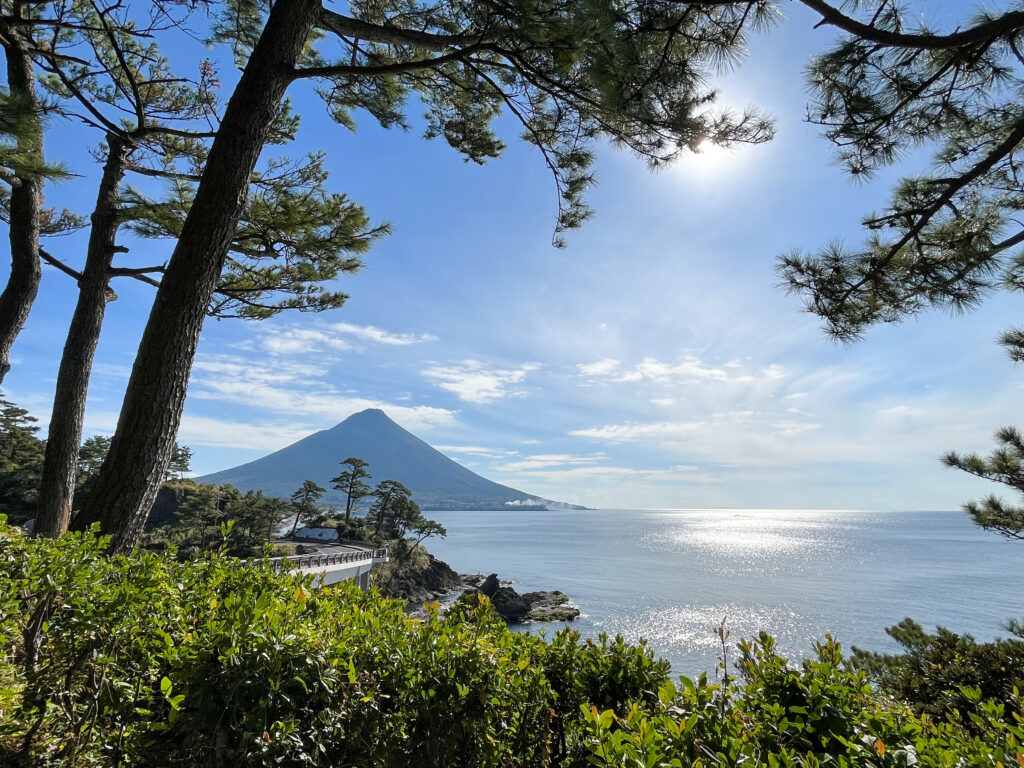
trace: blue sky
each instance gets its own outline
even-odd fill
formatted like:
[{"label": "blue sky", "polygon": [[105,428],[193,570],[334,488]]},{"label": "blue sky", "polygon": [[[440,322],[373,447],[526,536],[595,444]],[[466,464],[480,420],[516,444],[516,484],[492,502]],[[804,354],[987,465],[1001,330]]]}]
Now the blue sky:
[{"label": "blue sky", "polygon": [[[830,146],[803,119],[806,96],[801,73],[809,55],[830,39],[799,6],[787,2],[788,21],[752,42],[748,61],[721,79],[723,104],[741,108],[752,103],[776,117],[779,135],[772,144],[739,150],[712,150],[654,174],[628,153],[602,147],[596,166],[599,185],[588,197],[597,213],[559,252],[550,246],[556,208],[553,183],[539,155],[515,139],[515,125],[502,122],[509,150],[484,168],[465,163],[445,145],[410,133],[384,132],[364,119],[354,135],[329,122],[314,97],[298,88],[290,93],[304,118],[300,149],[326,149],[333,184],[395,230],[366,256],[366,269],[341,283],[352,297],[343,309],[317,315],[285,315],[263,322],[207,321],[190,387],[180,441],[194,448],[193,469],[203,474],[251,460],[368,407],[381,407],[401,424],[479,474],[541,496],[598,507],[951,508],[991,487],[942,467],[936,459],[945,449],[988,450],[992,430],[1020,415],[1021,378],[993,341],[1019,314],[1018,298],[998,295],[964,318],[934,312],[901,325],[873,329],[855,346],[828,343],[817,321],[777,288],[773,258],[797,246],[812,250],[834,239],[860,241],[859,218],[884,204],[897,169],[855,186],[831,163]],[[38,303],[13,353],[6,394],[45,422],[75,291],[68,278],[47,267]],[[87,434],[111,434],[153,289],[122,280],[107,315],[86,417]],[[49,152],[83,177],[49,190],[48,203],[88,211],[97,169],[86,150],[100,139],[78,127],[52,125]],[[166,259],[167,243],[132,243],[131,265]],[[51,242],[51,250],[80,265],[84,237]],[[942,25],[958,4],[923,2],[928,18]],[[214,51],[227,73],[228,52]],[[907,171],[920,167],[921,158],[908,158]]]}]

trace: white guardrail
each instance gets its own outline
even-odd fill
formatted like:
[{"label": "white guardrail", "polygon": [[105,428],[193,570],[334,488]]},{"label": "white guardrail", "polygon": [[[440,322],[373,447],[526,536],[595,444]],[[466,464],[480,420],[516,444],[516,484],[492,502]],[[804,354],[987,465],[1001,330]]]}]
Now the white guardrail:
[{"label": "white guardrail", "polygon": [[[355,551],[331,553],[321,553],[270,558],[269,560],[275,572],[280,572],[287,569],[314,570],[327,570],[332,566],[353,563],[383,561],[387,560],[387,548],[378,548]],[[242,565],[247,564],[251,561],[243,561]]]}]

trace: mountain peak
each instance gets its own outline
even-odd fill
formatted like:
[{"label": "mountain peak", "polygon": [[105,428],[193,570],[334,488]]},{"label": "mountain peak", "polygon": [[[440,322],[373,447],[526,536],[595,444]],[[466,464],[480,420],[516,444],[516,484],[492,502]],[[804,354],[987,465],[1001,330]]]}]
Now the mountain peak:
[{"label": "mountain peak", "polygon": [[394,424],[395,422],[382,410],[378,408],[369,408],[352,414],[336,425],[336,427],[340,427],[345,424],[361,422],[384,422]]},{"label": "mountain peak", "polygon": [[382,409],[370,408],[351,415],[333,427],[310,435],[289,446],[248,464],[197,478],[199,482],[233,485],[241,491],[262,490],[268,495],[288,498],[307,478],[330,490],[320,501],[325,504],[345,504],[339,491],[331,489],[331,478],[338,474],[340,462],[349,457],[358,457],[368,462],[373,484],[388,478],[399,481],[412,491],[414,499],[425,509],[519,509],[561,505],[491,481],[462,466],[433,448],[395,422]]}]

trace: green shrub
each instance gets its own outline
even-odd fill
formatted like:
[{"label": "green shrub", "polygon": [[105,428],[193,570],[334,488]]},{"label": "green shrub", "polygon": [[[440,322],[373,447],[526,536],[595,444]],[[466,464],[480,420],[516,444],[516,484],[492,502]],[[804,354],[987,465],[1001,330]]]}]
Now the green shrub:
[{"label": "green shrub", "polygon": [[0,763],[75,765],[106,764],[150,766],[248,765],[473,766],[575,764],[585,756],[581,708],[597,704],[625,711],[633,699],[652,701],[665,678],[666,665],[620,640],[581,644],[577,632],[561,632],[550,641],[509,632],[487,603],[448,618],[432,609],[424,621],[406,617],[403,604],[346,585],[314,591],[307,578],[275,574],[266,566],[243,568],[219,553],[186,564],[147,551],[107,559],[103,541],[89,534],[31,541],[12,528],[0,527],[0,586],[3,638],[0,690]]},{"label": "green shrub", "polygon": [[582,642],[578,633],[566,629],[549,639],[509,632],[486,600],[464,601],[458,610],[441,617],[435,605],[421,621],[406,616],[403,604],[345,585],[314,591],[308,579],[274,573],[267,564],[246,567],[218,552],[186,564],[148,551],[107,558],[105,541],[87,533],[34,541],[0,522],[0,766],[363,766],[376,768],[598,766],[828,766],[1010,768],[1024,763],[1020,700],[986,701],[978,688],[960,692],[973,703],[968,724],[919,715],[909,706],[876,696],[865,673],[844,662],[839,645],[830,640],[816,648],[816,656],[794,668],[776,654],[770,636],[740,645],[741,679],[715,685],[705,678],[670,683],[666,667],[644,647],[605,637]]},{"label": "green shrub", "polygon": [[740,642],[742,680],[710,685],[705,675],[695,681],[682,677],[679,685],[665,683],[656,707],[634,707],[624,716],[594,708],[586,712],[592,765],[661,768],[689,766],[768,766],[897,768],[1006,767],[1024,764],[1024,729],[1019,698],[1010,714],[1003,704],[982,701],[978,689],[964,691],[976,704],[970,731],[956,723],[917,716],[908,706],[875,697],[866,674],[843,661],[840,645],[830,639],[815,647],[815,656],[794,668],[775,652],[773,639],[763,633],[756,643]]},{"label": "green shrub", "polygon": [[963,693],[963,688],[978,689],[983,699],[1010,705],[1015,688],[1024,690],[1024,639],[1007,638],[979,644],[971,635],[959,635],[939,626],[935,634],[927,634],[920,625],[908,618],[898,625],[887,629],[887,633],[904,647],[906,653],[893,655],[873,653],[854,648],[853,661],[855,665],[866,670],[884,691],[912,705],[917,712],[939,717],[957,716],[969,721],[969,714],[978,712],[975,700]]}]

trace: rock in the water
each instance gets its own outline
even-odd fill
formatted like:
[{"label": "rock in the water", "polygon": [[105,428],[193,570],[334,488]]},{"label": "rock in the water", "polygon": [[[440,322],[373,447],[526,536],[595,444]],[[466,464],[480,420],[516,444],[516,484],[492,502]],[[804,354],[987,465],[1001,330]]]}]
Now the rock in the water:
[{"label": "rock in the water", "polygon": [[317,546],[302,544],[297,544],[295,547],[295,555],[305,555],[314,554],[318,552]]},{"label": "rock in the water", "polygon": [[498,590],[500,586],[497,574],[493,573],[486,577],[479,587],[479,591],[487,597],[492,598]]},{"label": "rock in the water", "polygon": [[523,620],[530,611],[531,606],[524,596],[519,594],[511,587],[499,587],[490,598],[494,608],[506,621],[515,623]]},{"label": "rock in the water", "polygon": [[531,606],[526,620],[537,621],[572,621],[580,615],[580,610],[568,604],[569,597],[558,590],[525,593],[523,597]]},{"label": "rock in the water", "polygon": [[580,615],[579,609],[568,605],[568,596],[559,591],[542,591],[519,594],[513,588],[506,586],[499,586],[490,598],[492,605],[496,611],[508,623],[518,623],[532,621],[571,621]]}]

